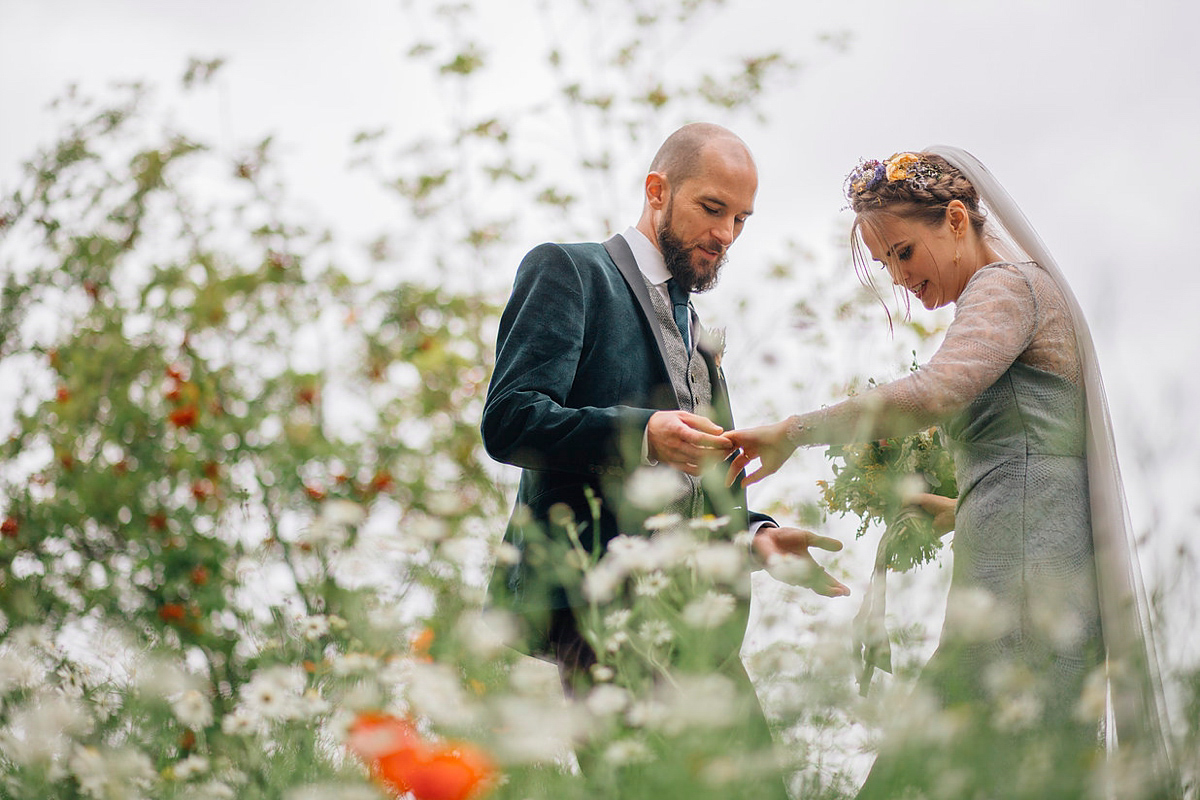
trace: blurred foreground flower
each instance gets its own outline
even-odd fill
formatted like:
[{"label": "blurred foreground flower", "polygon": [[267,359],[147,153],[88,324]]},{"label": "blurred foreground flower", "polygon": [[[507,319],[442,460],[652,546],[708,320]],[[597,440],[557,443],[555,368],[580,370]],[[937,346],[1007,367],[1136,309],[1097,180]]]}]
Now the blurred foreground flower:
[{"label": "blurred foreground flower", "polygon": [[431,742],[424,740],[410,722],[390,715],[375,713],[360,713],[351,727],[347,747],[367,764],[376,780],[398,795],[408,792],[418,800],[465,800],[483,797],[493,785],[496,772],[489,758],[481,751],[470,744],[459,742]]}]

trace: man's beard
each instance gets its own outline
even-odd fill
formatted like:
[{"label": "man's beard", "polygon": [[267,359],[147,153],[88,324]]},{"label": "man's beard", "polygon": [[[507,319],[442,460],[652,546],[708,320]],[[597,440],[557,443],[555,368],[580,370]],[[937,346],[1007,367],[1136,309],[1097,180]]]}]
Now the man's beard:
[{"label": "man's beard", "polygon": [[657,229],[658,244],[668,271],[680,286],[693,293],[705,292],[716,284],[720,270],[727,260],[727,251],[716,242],[709,246],[714,250],[718,250],[721,254],[713,265],[705,272],[701,272],[696,266],[693,259],[694,252],[699,249],[698,245],[687,246],[671,230],[673,200],[669,200],[666,212]]}]

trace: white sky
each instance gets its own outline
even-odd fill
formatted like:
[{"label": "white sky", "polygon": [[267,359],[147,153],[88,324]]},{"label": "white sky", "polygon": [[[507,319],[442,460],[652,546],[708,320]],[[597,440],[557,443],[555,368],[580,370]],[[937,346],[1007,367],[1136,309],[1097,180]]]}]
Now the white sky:
[{"label": "white sky", "polygon": [[[1200,164],[1200,53],[1195,34],[1200,11],[1186,0],[1156,0],[1133,4],[1112,0],[845,0],[836,2],[729,0],[678,45],[678,59],[666,59],[666,71],[727,53],[785,49],[807,63],[794,80],[771,95],[768,124],[744,130],[762,172],[757,214],[737,248],[730,270],[789,235],[827,252],[846,226],[841,179],[857,160],[937,143],[957,144],[977,154],[1007,186],[1057,257],[1089,315],[1107,381],[1135,528],[1157,534],[1143,560],[1152,587],[1168,574],[1200,515],[1200,427],[1195,423],[1200,384],[1200,269],[1194,262]],[[44,106],[71,81],[96,91],[114,80],[140,79],[166,87],[176,86],[188,56],[229,58],[218,92],[204,96],[193,120],[222,146],[275,132],[296,189],[316,208],[359,236],[381,228],[393,207],[374,203],[361,178],[346,174],[347,144],[354,131],[385,125],[417,125],[432,99],[407,71],[404,52],[414,21],[398,0],[208,0],[199,3],[138,0],[0,0],[0,191],[12,188],[16,165],[58,130]],[[537,67],[520,44],[532,22],[532,2],[481,0],[496,38],[486,43],[507,72],[495,91],[518,94],[538,84]],[[821,31],[852,33],[846,53],[813,44]],[[640,209],[636,189],[645,164],[629,164],[629,223]],[[735,387],[742,423],[757,422],[758,400]],[[1180,596],[1171,600],[1178,625],[1197,614],[1197,601]],[[721,288],[701,301],[701,312],[720,318]]]}]

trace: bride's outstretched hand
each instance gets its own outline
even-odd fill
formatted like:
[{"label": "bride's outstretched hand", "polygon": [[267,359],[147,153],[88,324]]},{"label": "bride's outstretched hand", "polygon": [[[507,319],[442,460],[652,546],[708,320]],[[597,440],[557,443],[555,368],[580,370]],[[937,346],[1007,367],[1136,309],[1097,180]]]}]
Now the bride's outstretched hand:
[{"label": "bride's outstretched hand", "polygon": [[741,450],[732,461],[727,476],[727,485],[732,485],[741,471],[755,459],[760,461],[759,468],[748,474],[743,481],[743,485],[750,485],[776,472],[795,450],[795,446],[788,441],[788,419],[775,424],[726,432],[724,436]]}]

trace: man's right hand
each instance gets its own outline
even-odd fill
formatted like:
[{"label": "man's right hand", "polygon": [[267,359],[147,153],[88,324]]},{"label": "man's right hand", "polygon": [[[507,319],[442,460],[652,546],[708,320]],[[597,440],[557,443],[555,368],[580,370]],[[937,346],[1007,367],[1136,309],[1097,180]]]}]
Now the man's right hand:
[{"label": "man's right hand", "polygon": [[733,444],[723,437],[724,429],[704,416],[678,410],[673,411],[658,411],[651,416],[646,431],[649,457],[653,460],[695,476],[700,474],[702,465],[723,461],[733,450]]}]

